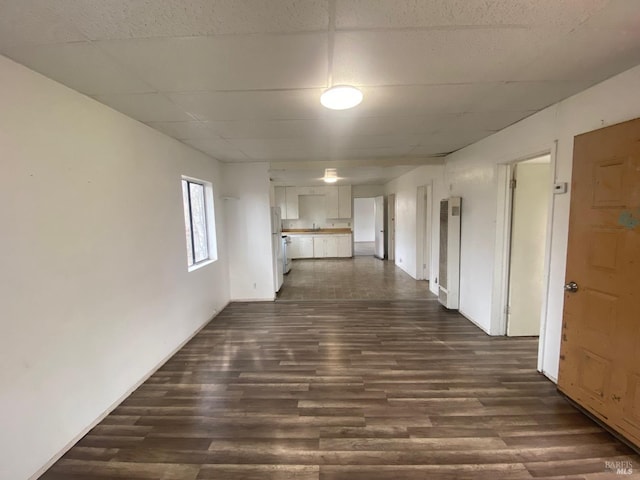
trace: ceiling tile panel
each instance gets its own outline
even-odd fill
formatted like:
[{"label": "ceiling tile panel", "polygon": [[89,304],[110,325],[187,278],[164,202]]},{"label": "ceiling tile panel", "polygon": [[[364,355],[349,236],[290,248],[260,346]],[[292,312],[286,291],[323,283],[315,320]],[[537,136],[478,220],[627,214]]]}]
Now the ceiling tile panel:
[{"label": "ceiling tile panel", "polygon": [[267,150],[260,150],[252,151],[247,154],[251,160],[258,161],[298,161],[302,162],[311,161],[325,160],[330,158],[330,154],[327,147],[319,147],[315,148],[309,145],[309,147],[300,149],[290,148],[274,148]]},{"label": "ceiling tile panel", "polygon": [[163,95],[150,93],[152,94],[119,94],[94,96],[97,100],[125,114],[142,122],[174,122],[195,120]]},{"label": "ceiling tile panel", "polygon": [[232,92],[202,92],[170,94],[170,99],[201,120],[212,121],[226,121],[264,119],[311,119],[321,117],[323,108],[318,101],[322,90],[318,89],[302,90],[264,91]]},{"label": "ceiling tile panel", "polygon": [[408,117],[396,116],[374,117],[341,117],[324,120],[323,130],[333,136],[374,136],[409,135],[424,132],[424,125],[427,121],[432,120],[434,125],[437,125],[437,116],[430,117],[424,116],[412,116]]},{"label": "ceiling tile panel", "polygon": [[513,79],[528,81],[545,81],[554,80],[598,82],[640,63],[640,28],[630,29],[608,29],[592,28],[585,24],[569,34],[563,36],[562,41],[552,46],[519,70]]},{"label": "ceiling tile panel", "polygon": [[68,21],[65,16],[58,15],[54,7],[55,2],[48,0],[0,0],[0,53],[6,54],[4,49],[9,46],[22,45],[37,45],[88,40],[85,36]]},{"label": "ceiling tile panel", "polygon": [[421,143],[423,136],[419,135],[407,136],[409,135],[374,135],[370,136],[364,135],[346,135],[344,136],[333,136],[329,138],[329,143],[332,149],[339,150],[361,149],[372,148],[396,148],[400,151],[405,151],[405,148],[413,148]]},{"label": "ceiling tile panel", "polygon": [[332,147],[331,150],[330,158],[335,160],[377,158],[397,158],[399,163],[401,163],[401,157],[408,155],[416,147],[409,145],[400,145],[402,146],[383,147],[344,148],[339,146]]},{"label": "ceiling tile panel", "polygon": [[508,82],[496,85],[482,96],[478,96],[472,103],[470,110],[475,112],[480,111],[523,111],[540,110],[591,86],[593,82],[586,80],[576,81],[534,82]]},{"label": "ceiling tile panel", "polygon": [[135,93],[148,92],[153,90],[151,86],[141,80],[96,47],[90,43],[76,43],[58,44],[38,46],[25,46],[9,48],[4,53],[10,58],[46,76],[80,92],[90,95],[113,93]]},{"label": "ceiling tile panel", "polygon": [[433,155],[452,152],[469,145],[490,135],[495,132],[480,130],[475,131],[467,131],[447,132],[435,134],[430,137],[425,137],[419,146],[411,150],[411,156],[422,156]]},{"label": "ceiling tile panel", "polygon": [[510,80],[514,70],[530,62],[554,43],[559,36],[549,29],[544,31],[520,28],[502,28],[498,29],[475,29],[412,31],[367,31],[340,33],[336,34],[336,47],[333,74],[335,83],[348,83],[358,85],[409,85],[488,82]]},{"label": "ceiling tile panel", "polygon": [[341,29],[358,28],[394,28],[452,26],[480,26],[503,25],[536,26],[547,25],[568,26],[577,25],[591,14],[607,4],[609,0],[586,0],[574,1],[540,0],[436,0],[427,1],[407,0],[337,0],[336,15],[336,26]]},{"label": "ceiling tile panel", "polygon": [[328,13],[327,0],[123,0],[48,0],[59,13],[65,16],[80,30],[90,38],[95,40],[108,39],[122,39],[187,36],[203,36],[225,34],[237,34],[277,32],[293,32],[326,30],[328,23]]},{"label": "ceiling tile panel", "polygon": [[583,25],[590,28],[623,29],[637,29],[640,24],[640,7],[637,0],[615,0],[609,2],[606,7],[595,12]]},{"label": "ceiling tile panel", "polygon": [[482,96],[496,86],[499,83],[484,83],[466,83],[443,85],[406,85],[375,87],[363,87],[364,101],[358,108],[350,111],[340,112],[335,116],[360,116],[369,117],[392,116],[409,116],[430,115],[444,113],[458,113],[470,111],[473,101]]},{"label": "ceiling tile panel", "polygon": [[234,139],[262,139],[277,138],[310,137],[325,134],[321,121],[316,119],[300,119],[296,120],[243,120],[222,122],[222,121],[203,123],[223,138]]},{"label": "ceiling tile panel", "polygon": [[99,45],[160,91],[179,92],[187,91],[222,90],[276,89],[322,87],[326,84],[327,67],[326,34],[300,34],[296,35],[262,35],[206,37],[189,37],[120,41],[100,41]]},{"label": "ceiling tile panel", "polygon": [[215,138],[204,138],[200,139],[188,139],[183,141],[184,143],[193,147],[214,158],[224,162],[245,161],[251,160],[246,154],[223,139]]},{"label": "ceiling tile panel", "polygon": [[147,122],[147,125],[179,140],[205,138],[216,136],[216,131],[209,125],[205,123],[197,121],[164,121],[160,122]]},{"label": "ceiling tile panel", "polygon": [[[468,131],[487,131],[494,132],[502,129],[514,123],[535,113],[535,111],[488,111],[484,112],[474,112],[444,116],[440,118],[436,129],[436,133],[443,132],[450,132],[454,133],[458,132],[462,135]],[[428,125],[430,130],[432,125]]]}]

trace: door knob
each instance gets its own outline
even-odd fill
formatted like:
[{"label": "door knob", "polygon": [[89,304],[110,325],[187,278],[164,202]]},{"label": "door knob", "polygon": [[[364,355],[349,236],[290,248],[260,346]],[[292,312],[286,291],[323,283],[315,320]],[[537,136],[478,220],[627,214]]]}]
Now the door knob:
[{"label": "door knob", "polygon": [[568,292],[574,293],[578,291],[578,284],[575,282],[572,281],[564,285],[564,290]]}]

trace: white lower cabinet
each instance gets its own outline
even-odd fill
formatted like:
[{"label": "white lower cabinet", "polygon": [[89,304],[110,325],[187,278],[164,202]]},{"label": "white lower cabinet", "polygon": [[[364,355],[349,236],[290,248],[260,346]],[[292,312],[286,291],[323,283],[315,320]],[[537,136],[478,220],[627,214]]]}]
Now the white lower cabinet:
[{"label": "white lower cabinet", "polygon": [[351,235],[337,235],[337,257],[352,257],[352,246]]},{"label": "white lower cabinet", "polygon": [[322,235],[290,235],[291,243],[287,252],[289,257],[293,259],[302,258],[327,258],[352,257],[352,236],[348,234],[324,234]]},{"label": "white lower cabinet", "polygon": [[314,247],[314,258],[338,257],[338,243],[337,238],[333,235],[323,235],[321,236],[315,236],[313,241]]},{"label": "white lower cabinet", "polygon": [[288,247],[287,253],[289,258],[293,259],[300,258],[313,258],[314,254],[314,250],[313,237],[307,236],[290,236],[291,242]]}]

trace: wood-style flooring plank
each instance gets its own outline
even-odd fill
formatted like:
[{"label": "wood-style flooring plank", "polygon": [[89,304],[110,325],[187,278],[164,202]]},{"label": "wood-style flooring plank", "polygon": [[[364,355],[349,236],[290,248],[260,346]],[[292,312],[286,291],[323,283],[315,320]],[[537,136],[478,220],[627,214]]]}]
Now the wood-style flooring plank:
[{"label": "wood-style flooring plank", "polygon": [[640,473],[640,459],[636,454],[575,409],[556,390],[555,385],[536,372],[537,339],[489,337],[458,314],[444,310],[436,302],[411,300],[349,300],[231,304],[194,338],[41,477],[46,480],[151,479],[178,480],[245,480],[510,479],[555,478],[597,480],[611,475],[604,462],[628,462]]}]

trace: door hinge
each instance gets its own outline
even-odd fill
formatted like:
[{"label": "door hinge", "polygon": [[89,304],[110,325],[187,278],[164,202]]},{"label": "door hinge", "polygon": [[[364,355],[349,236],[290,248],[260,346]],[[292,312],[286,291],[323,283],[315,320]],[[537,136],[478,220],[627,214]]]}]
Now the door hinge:
[{"label": "door hinge", "polygon": [[515,189],[517,185],[517,180],[515,179],[511,179],[510,183],[510,187],[511,189]]},{"label": "door hinge", "polygon": [[508,305],[506,306],[505,307],[505,314],[508,314],[506,315],[510,314],[510,306]]}]

